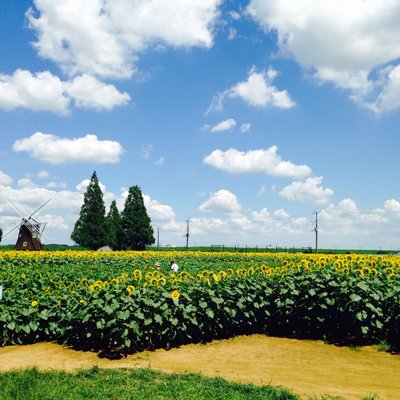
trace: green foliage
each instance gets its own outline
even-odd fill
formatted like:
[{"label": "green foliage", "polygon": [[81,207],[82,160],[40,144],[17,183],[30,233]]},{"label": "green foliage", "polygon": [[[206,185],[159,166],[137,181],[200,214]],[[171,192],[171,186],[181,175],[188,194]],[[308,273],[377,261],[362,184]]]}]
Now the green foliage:
[{"label": "green foliage", "polygon": [[80,245],[95,250],[103,246],[106,242],[106,238],[107,230],[105,218],[105,207],[103,199],[103,194],[100,188],[98,179],[95,170],[84,195],[84,201],[81,209],[79,218],[76,222],[70,238]]},{"label": "green foliage", "polygon": [[297,396],[285,389],[268,386],[259,387],[252,385],[231,383],[221,378],[206,378],[197,374],[169,374],[153,371],[149,369],[101,369],[96,367],[88,370],[80,370],[73,373],[53,371],[40,372],[36,369],[0,373],[0,400],[16,400],[37,399],[56,400],[60,399],[69,400],[85,400],[89,399],[104,400],[116,399],[123,400],[138,400],[149,399],[174,400],[299,400]]},{"label": "green foliage", "polygon": [[106,217],[107,234],[106,243],[109,246],[114,250],[119,250],[121,247],[121,216],[117,207],[115,199],[113,200],[110,206],[110,210]]},{"label": "green foliage", "polygon": [[2,237],[3,232],[0,226],[0,243],[2,239]]},{"label": "green foliage", "polygon": [[121,216],[122,238],[122,249],[140,250],[144,250],[146,246],[154,243],[155,241],[153,229],[150,223],[151,222],[144,205],[143,197],[140,189],[137,185],[129,188],[129,193],[124,205],[124,209]]},{"label": "green foliage", "polygon": [[[168,254],[163,252],[115,252],[104,254],[97,252],[35,253],[2,252],[0,266],[0,284],[4,287],[3,298],[0,302],[0,345],[21,344],[53,340],[82,348],[100,351],[107,355],[126,354],[146,349],[169,348],[188,343],[202,342],[244,334],[260,333],[288,337],[322,339],[335,343],[354,346],[387,342],[393,350],[400,350],[400,258],[359,257],[333,258],[329,260],[311,256],[305,259],[264,256],[259,254],[197,253],[175,253],[174,257],[181,267],[178,275],[168,271]],[[155,261],[161,262],[160,270],[153,270]]]}]

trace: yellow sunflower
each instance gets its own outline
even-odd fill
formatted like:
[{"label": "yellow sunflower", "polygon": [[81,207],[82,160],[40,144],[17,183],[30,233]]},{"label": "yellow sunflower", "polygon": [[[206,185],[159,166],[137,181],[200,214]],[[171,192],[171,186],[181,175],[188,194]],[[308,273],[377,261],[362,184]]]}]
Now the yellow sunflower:
[{"label": "yellow sunflower", "polygon": [[179,291],[175,290],[171,293],[171,298],[174,300],[178,300],[180,296],[180,295]]}]

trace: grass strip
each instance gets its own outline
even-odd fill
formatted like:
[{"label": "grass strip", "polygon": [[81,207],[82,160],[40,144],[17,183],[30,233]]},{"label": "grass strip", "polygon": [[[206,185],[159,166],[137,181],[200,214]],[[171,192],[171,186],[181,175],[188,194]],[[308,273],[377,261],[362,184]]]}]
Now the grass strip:
[{"label": "grass strip", "polygon": [[54,371],[42,372],[35,368],[17,371],[11,371],[0,373],[0,400],[91,400],[170,400],[215,400],[299,400],[298,396],[285,389],[266,386],[261,387],[253,385],[231,383],[221,378],[205,378],[198,374],[168,374],[145,369],[118,369],[114,370],[95,367],[90,369],[73,372]]}]

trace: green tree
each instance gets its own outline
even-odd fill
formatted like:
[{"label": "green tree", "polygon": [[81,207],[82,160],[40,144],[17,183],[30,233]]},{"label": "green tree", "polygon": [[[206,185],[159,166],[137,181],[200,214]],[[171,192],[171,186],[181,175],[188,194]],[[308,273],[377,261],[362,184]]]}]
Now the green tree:
[{"label": "green tree", "polygon": [[150,219],[145,208],[142,194],[140,189],[137,185],[129,188],[129,193],[124,205],[124,209],[121,216],[122,238],[122,249],[144,250],[147,245],[152,245],[155,241],[154,234]]},{"label": "green tree", "polygon": [[79,218],[76,222],[73,231],[71,235],[71,239],[81,246],[87,247],[93,250],[97,249],[105,245],[107,233],[105,215],[105,207],[103,199],[103,194],[100,188],[98,179],[95,170],[84,195],[84,201],[81,209]]},{"label": "green tree", "polygon": [[121,247],[121,216],[117,207],[115,199],[113,200],[110,206],[110,210],[106,217],[107,233],[106,244],[114,250],[119,250]]},{"label": "green tree", "polygon": [[1,228],[0,229],[0,243],[2,239],[2,236],[3,232]]}]

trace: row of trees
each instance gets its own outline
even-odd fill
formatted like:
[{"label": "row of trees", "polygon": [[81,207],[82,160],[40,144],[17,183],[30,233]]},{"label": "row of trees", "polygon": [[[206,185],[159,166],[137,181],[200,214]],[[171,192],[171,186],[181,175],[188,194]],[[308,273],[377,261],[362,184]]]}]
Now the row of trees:
[{"label": "row of trees", "polygon": [[125,202],[123,211],[119,212],[115,199],[111,204],[109,211],[107,215],[102,192],[100,188],[98,179],[95,170],[84,195],[84,201],[81,209],[79,218],[76,222],[70,238],[79,245],[95,250],[103,246],[107,245],[116,250],[124,250],[128,249],[137,250],[144,250],[147,245],[151,245],[155,242],[154,233],[150,219],[145,208],[142,194],[140,188],[137,186],[130,187],[128,195]]}]

